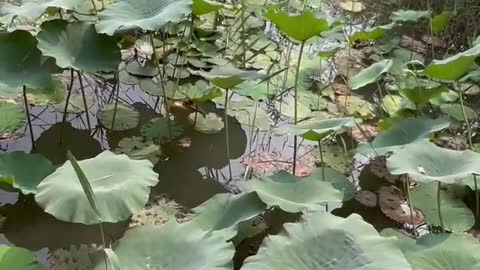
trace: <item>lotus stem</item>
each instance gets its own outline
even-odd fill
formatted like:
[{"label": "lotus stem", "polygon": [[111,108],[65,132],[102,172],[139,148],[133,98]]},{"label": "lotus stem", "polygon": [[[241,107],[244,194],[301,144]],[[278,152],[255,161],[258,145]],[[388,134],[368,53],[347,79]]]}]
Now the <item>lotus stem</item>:
[{"label": "lotus stem", "polygon": [[325,175],[324,164],[323,153],[322,144],[320,140],[319,139],[318,143],[320,155],[321,169],[322,182],[323,181],[325,181]]},{"label": "lotus stem", "polygon": [[[298,120],[298,83],[300,68],[303,53],[305,42],[304,40],[301,45],[297,64],[295,77],[294,94],[294,121],[295,125],[297,124]],[[292,172],[294,176],[296,173],[297,151],[297,136],[294,136],[294,142],[293,165]]]},{"label": "lotus stem", "polygon": [[[119,100],[120,83],[119,79],[119,75],[118,71],[115,72],[117,79],[116,90],[117,93],[115,101],[113,116],[111,125],[111,129],[113,130],[115,125],[114,125],[115,123],[117,111]],[[112,91],[115,92],[115,89]]]},{"label": "lotus stem", "polygon": [[460,104],[462,112],[462,115],[466,125],[467,130],[468,142],[471,150],[472,148],[473,150],[472,133],[470,122],[466,114],[463,97],[463,91],[461,90],[460,89],[459,94]]},{"label": "lotus stem", "polygon": [[230,154],[229,132],[228,113],[229,90],[230,89],[226,89],[225,97],[224,112],[225,131],[226,137],[225,136],[226,144],[226,152],[228,161],[229,175],[229,179],[230,181],[233,177],[231,165]]},{"label": "lotus stem", "polygon": [[438,181],[437,196],[437,206],[438,216],[440,223],[442,233],[444,233],[445,232],[443,219],[441,209],[441,183],[442,182]]},{"label": "lotus stem", "polygon": [[153,33],[152,32],[149,36],[151,45],[153,50],[152,59],[154,62],[157,68],[159,75],[159,79],[162,91],[162,93],[164,97],[163,99],[166,112],[167,123],[169,134],[169,139],[172,140],[172,130],[170,116],[170,111],[169,107],[168,100],[163,82],[162,74],[162,70],[159,63],[157,54],[155,49]]},{"label": "lotus stem", "polygon": [[410,187],[410,183],[408,175],[404,174],[406,175],[402,175],[403,181],[405,185],[405,189],[407,194],[407,202],[409,206],[410,210],[410,222],[412,225],[412,231],[414,238],[417,238],[417,234],[415,229],[414,218],[414,206],[411,197]]},{"label": "lotus stem", "polygon": [[91,127],[89,113],[87,102],[84,89],[83,81],[82,76],[80,71],[77,71],[77,73],[79,81],[82,94],[82,98],[83,100],[86,117],[88,128],[89,132],[91,132]]},{"label": "lotus stem", "polygon": [[74,79],[74,73],[73,69],[71,69],[70,78],[70,84],[67,90],[69,90],[68,91],[65,104],[63,117],[62,121],[65,122],[66,122],[67,118],[67,112],[69,104],[72,91],[73,87]]},{"label": "lotus stem", "polygon": [[242,59],[243,69],[247,68],[246,67],[246,48],[245,29],[245,19],[246,21],[245,14],[245,0],[241,0],[241,12],[242,26],[241,24],[242,30],[242,46],[243,50]]},{"label": "lotus stem", "polygon": [[475,209],[475,214],[476,220],[478,220],[480,213],[480,200],[478,190],[477,174],[473,174],[474,179],[475,197],[476,206]]},{"label": "lotus stem", "polygon": [[35,149],[36,149],[34,134],[32,125],[28,102],[26,92],[26,87],[24,84],[23,89],[23,94],[25,109],[25,114],[26,112],[28,127],[29,125],[30,137],[33,151]]},{"label": "lotus stem", "polygon": [[98,13],[98,11],[96,5],[95,0],[91,0],[91,1],[93,8],[94,14],[97,15]]}]

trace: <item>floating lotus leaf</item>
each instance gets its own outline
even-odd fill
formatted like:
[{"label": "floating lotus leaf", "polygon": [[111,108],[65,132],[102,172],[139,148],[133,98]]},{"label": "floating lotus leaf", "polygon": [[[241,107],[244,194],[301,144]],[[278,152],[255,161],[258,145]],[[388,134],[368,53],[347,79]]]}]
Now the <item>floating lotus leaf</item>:
[{"label": "floating lotus leaf", "polygon": [[277,88],[269,86],[267,82],[251,81],[246,81],[233,89],[234,92],[240,95],[250,97],[255,100],[260,101],[267,101],[276,95]]},{"label": "floating lotus leaf", "polygon": [[46,106],[50,104],[58,104],[64,102],[66,95],[67,90],[65,85],[62,81],[58,80],[54,80],[52,85],[48,87],[44,88],[27,88],[26,91],[27,95],[27,99],[30,104],[34,104],[36,106]]},{"label": "floating lotus leaf", "polygon": [[425,74],[432,78],[440,80],[457,80],[467,73],[474,63],[476,58],[480,55],[480,44],[468,50],[450,57],[443,60],[433,60],[432,63],[427,66],[424,71]]},{"label": "floating lotus leaf", "polygon": [[215,12],[225,7],[226,6],[222,3],[216,2],[217,1],[205,0],[193,0],[192,13],[193,15],[198,16],[210,13]]},{"label": "floating lotus leaf", "polygon": [[413,180],[424,182],[439,181],[445,183],[454,184],[457,180],[461,180],[473,174],[480,174],[480,154],[474,152],[469,150],[463,151],[457,151],[439,147],[434,144],[424,140],[423,142],[413,143],[406,146],[388,158],[387,163],[387,167],[391,174],[395,175],[408,174]]},{"label": "floating lotus leaf", "polygon": [[292,39],[302,42],[320,34],[321,33],[329,30],[329,25],[327,20],[317,17],[314,12],[310,11],[305,11],[298,15],[290,15],[289,13],[277,10],[273,8],[269,8],[267,12],[264,16],[269,20],[282,32]]},{"label": "floating lotus leaf", "polygon": [[263,202],[270,206],[277,206],[285,211],[295,213],[300,212],[306,209],[311,210],[317,210],[324,207],[325,203],[332,202],[344,202],[354,197],[354,189],[352,185],[342,173],[330,168],[324,168],[325,181],[322,180],[322,169],[318,168],[313,170],[310,176],[302,178],[294,176],[286,172],[281,172],[271,176],[248,181],[245,188],[249,191],[255,191]]},{"label": "floating lotus leaf", "polygon": [[395,241],[381,237],[373,226],[364,221],[359,215],[354,214],[345,219],[323,212],[314,212],[302,218],[301,222],[285,224],[283,230],[277,235],[271,235],[264,241],[257,254],[246,259],[242,270],[288,270],[292,269],[301,270],[323,269],[336,270],[349,270],[380,269],[403,270],[411,269],[401,250],[394,245]]},{"label": "floating lotus leaf", "polygon": [[276,129],[275,133],[279,135],[284,135],[289,133],[293,135],[300,136],[308,140],[313,141],[319,141],[333,133],[344,131],[350,128],[356,127],[355,118],[342,118],[320,119],[316,119],[314,118],[309,120],[301,122],[296,125],[288,126],[284,126]]},{"label": "floating lotus leaf", "polygon": [[445,10],[439,14],[433,17],[431,21],[432,32],[434,35],[438,35],[445,30],[451,20],[454,16],[454,12]]},{"label": "floating lotus leaf", "polygon": [[359,31],[354,33],[350,38],[350,42],[361,41],[368,41],[377,40],[383,37],[384,37],[385,33],[392,29],[395,25],[394,23],[390,23],[390,24],[374,27],[367,30]]},{"label": "floating lotus leaf", "polygon": [[5,100],[0,100],[0,136],[5,135],[11,134],[13,133],[24,124],[25,120],[25,114],[21,108],[16,104],[12,102],[9,102]]},{"label": "floating lotus leaf", "polygon": [[159,160],[162,152],[159,146],[154,144],[150,141],[146,141],[141,137],[129,137],[121,140],[116,148],[114,152],[117,154],[125,154],[131,158],[135,160],[141,160],[146,159],[150,161],[155,165]]},{"label": "floating lotus leaf", "polygon": [[372,153],[374,152],[380,155],[390,152],[395,152],[410,144],[425,140],[433,133],[447,128],[450,124],[449,120],[444,118],[432,119],[421,117],[420,118],[410,119],[404,119],[397,122],[389,129],[383,133],[378,134],[370,144],[366,143],[362,143],[357,149],[357,153]]},{"label": "floating lotus leaf", "polygon": [[[464,122],[466,117],[468,121],[472,121],[478,118],[478,115],[476,111],[471,108],[467,106],[463,106],[463,110],[461,105],[462,104],[443,104],[440,106],[440,110],[447,115],[454,119],[458,121]],[[464,109],[465,113],[464,117],[463,111]]]},{"label": "floating lotus leaf", "polygon": [[0,245],[0,269],[31,270],[42,270],[43,268],[37,261],[34,255],[28,250],[23,248],[17,247],[12,247],[4,245]]},{"label": "floating lotus leaf", "polygon": [[[168,120],[165,118],[155,118],[150,121],[146,126],[142,128],[142,135],[147,138],[155,141],[164,142],[170,138],[168,126]],[[177,138],[183,134],[183,128],[174,121],[172,119],[171,123],[172,135],[171,133],[172,138]]]},{"label": "floating lotus leaf", "polygon": [[105,8],[99,15],[99,21],[97,24],[97,29],[99,33],[105,33],[109,35],[113,35],[118,31],[124,31],[140,29],[146,31],[155,31],[161,29],[169,22],[176,23],[180,21],[192,11],[192,0],[120,0]]},{"label": "floating lotus leaf", "polygon": [[386,73],[392,67],[393,61],[389,59],[385,59],[370,66],[362,70],[350,79],[350,85],[352,90],[356,90],[369,84],[377,82],[380,78],[382,74]]},{"label": "floating lotus leaf", "polygon": [[[463,201],[463,198],[456,194],[453,186],[445,186],[440,192],[441,210],[444,228],[448,230],[462,232],[471,228],[475,223],[475,219],[472,212]],[[424,183],[415,188],[411,192],[411,199],[413,204],[416,208],[420,209],[425,217],[426,222],[431,225],[440,226],[441,224],[438,213],[437,195],[438,187],[438,182],[431,182],[429,183]]]},{"label": "floating lotus leaf", "polygon": [[190,84],[184,84],[179,87],[178,91],[185,95],[186,97],[195,102],[205,102],[221,96],[223,95],[220,89],[215,87],[210,87],[205,81],[199,80],[194,85]]},{"label": "floating lotus leaf", "polygon": [[411,270],[463,270],[468,269],[470,270],[479,269],[480,265],[480,258],[479,254],[471,251],[478,249],[478,241],[470,235],[459,233],[429,234],[423,236],[416,240],[390,229],[385,229],[381,234],[395,240],[396,245],[402,250],[411,266]]},{"label": "floating lotus leaf", "polygon": [[[235,251],[232,243],[227,243],[223,237],[214,234],[210,234],[197,227],[186,224],[179,224],[175,221],[171,221],[161,226],[149,225],[137,227],[126,232],[123,238],[112,244],[112,249],[119,258],[122,269],[137,270],[153,269],[166,270],[170,269],[181,270],[233,270],[232,261]],[[106,270],[103,253],[96,258],[94,270]]]},{"label": "floating lotus leaf", "polygon": [[213,84],[218,87],[225,89],[230,89],[247,80],[253,80],[258,78],[260,76],[254,71],[246,71],[238,69],[231,64],[227,64],[222,66],[218,66],[214,68],[208,72],[189,70],[191,74],[200,76],[208,80]]},{"label": "floating lotus leaf", "polygon": [[0,182],[13,186],[15,188],[20,189],[25,194],[31,193],[34,194],[39,183],[47,176],[52,173],[55,169],[51,162],[42,156],[37,154],[29,154],[21,152],[14,152],[12,153],[6,153],[0,154]]},{"label": "floating lotus leaf", "polygon": [[217,232],[222,235],[228,240],[234,237],[237,232],[237,225],[242,222],[253,218],[265,211],[266,206],[258,197],[255,192],[236,195],[228,194],[219,194],[214,196],[207,201],[192,210],[194,214],[193,218],[189,221],[192,225],[207,231]]},{"label": "floating lotus leaf", "polygon": [[255,112],[255,107],[247,107],[243,110],[234,111],[234,115],[238,122],[243,125],[263,131],[269,131],[273,124],[271,120],[269,115],[262,108],[257,108]]},{"label": "floating lotus leaf", "polygon": [[120,131],[136,128],[139,124],[139,120],[140,116],[139,112],[134,109],[133,107],[122,103],[116,104],[112,103],[107,105],[101,110],[98,118],[100,122],[105,128],[113,130]]},{"label": "floating lotus leaf", "polygon": [[51,69],[46,57],[42,57],[40,50],[37,49],[37,41],[28,31],[18,30],[11,33],[4,32],[0,32],[0,94],[7,93],[20,93],[22,85],[33,88],[43,88],[51,85]]},{"label": "floating lotus leaf", "polygon": [[195,125],[194,128],[196,131],[205,134],[215,134],[221,131],[224,127],[225,126],[223,122],[221,117],[214,113],[209,113],[205,115],[198,113],[192,112],[188,117],[190,123]]},{"label": "floating lotus leaf", "polygon": [[391,16],[391,19],[395,22],[416,22],[424,18],[429,18],[431,13],[430,11],[407,10],[397,10],[399,11],[394,11]]},{"label": "floating lotus leaf", "polygon": [[[93,158],[84,160],[78,162],[89,181],[96,198],[96,203],[103,222],[118,222],[126,219],[143,208],[148,199],[151,187],[158,183],[158,175],[154,172],[152,163],[145,160],[132,160],[125,155],[116,155],[109,151],[106,151]],[[35,199],[40,206],[48,213],[63,221],[87,224],[95,224],[99,222],[95,213],[90,206],[71,163],[67,162],[42,181],[38,187]]]},{"label": "floating lotus leaf", "polygon": [[149,79],[151,78],[145,78],[141,80],[139,84],[141,89],[147,93],[156,96],[164,96],[164,90],[166,96],[171,99],[182,99],[186,97],[181,92],[176,90],[176,88],[175,84],[171,81],[163,81],[164,87],[163,85],[163,90],[162,87],[161,82],[159,82],[157,78]]},{"label": "floating lotus leaf", "polygon": [[56,59],[56,64],[62,68],[73,68],[77,70],[89,72],[93,73],[102,71],[106,72],[116,70],[121,61],[121,54],[116,39],[102,34],[97,34],[94,25],[80,22],[71,23],[61,20],[48,21],[42,24],[41,29],[37,37],[39,42],[38,47],[45,55],[50,56]]},{"label": "floating lotus leaf", "polygon": [[137,61],[132,61],[128,63],[127,63],[125,67],[125,69],[128,73],[136,76],[149,77],[153,77],[157,75],[158,75],[158,70],[154,63],[152,61],[148,61],[144,64],[143,65]]},{"label": "floating lotus leaf", "polygon": [[[85,106],[83,96],[81,93],[77,92],[72,92],[71,96],[70,97],[69,104],[67,109],[67,113],[80,114],[85,112]],[[95,102],[95,96],[93,95],[85,95],[85,99],[87,106],[87,111],[91,109]],[[66,98],[61,102],[59,103],[54,105],[57,110],[63,112],[65,108]]]}]

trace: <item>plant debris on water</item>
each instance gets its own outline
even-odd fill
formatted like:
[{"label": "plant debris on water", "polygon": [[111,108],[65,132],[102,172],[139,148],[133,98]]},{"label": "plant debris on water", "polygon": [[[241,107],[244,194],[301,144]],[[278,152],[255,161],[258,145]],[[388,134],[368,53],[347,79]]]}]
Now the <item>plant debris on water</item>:
[{"label": "plant debris on water", "polygon": [[220,270],[309,270],[328,269],[457,270],[480,269],[479,239],[480,199],[478,177],[480,173],[479,99],[480,95],[480,41],[478,25],[479,1],[335,0],[317,1],[295,0],[0,0],[0,269],[27,270],[105,270],[109,269]]}]

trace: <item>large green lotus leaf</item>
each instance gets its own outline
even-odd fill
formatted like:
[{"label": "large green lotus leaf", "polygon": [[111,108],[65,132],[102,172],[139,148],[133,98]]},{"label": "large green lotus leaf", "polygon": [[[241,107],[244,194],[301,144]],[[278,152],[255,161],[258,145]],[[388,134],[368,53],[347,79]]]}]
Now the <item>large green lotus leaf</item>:
[{"label": "large green lotus leaf", "polygon": [[416,248],[410,252],[406,251],[406,256],[413,270],[475,270],[480,269],[480,255],[474,250],[478,250],[479,244],[476,239],[469,235],[461,233],[455,233],[451,234],[429,234],[419,238],[416,242]]},{"label": "large green lotus leaf", "polygon": [[17,104],[3,100],[0,100],[0,139],[4,135],[8,135],[13,133],[24,124],[25,120],[25,114],[21,108]]},{"label": "large green lotus leaf", "polygon": [[435,60],[425,68],[424,73],[428,76],[434,79],[443,80],[457,80],[467,73],[474,63],[476,58],[480,55],[480,45],[478,45],[464,52],[459,53],[443,60]]},{"label": "large green lotus leaf", "polygon": [[37,49],[37,41],[28,31],[18,30],[11,33],[0,32],[0,96],[5,92],[11,94],[20,92],[22,86],[37,88],[43,88],[51,85],[51,70],[47,58],[42,57],[40,50]]},{"label": "large green lotus leaf", "polygon": [[136,128],[139,124],[140,113],[133,108],[133,107],[122,103],[116,104],[108,104],[102,109],[98,118],[100,122],[105,128],[113,130],[121,131]]},{"label": "large green lotus leaf", "polygon": [[93,73],[102,71],[106,72],[116,70],[121,61],[121,54],[115,38],[105,35],[97,33],[93,24],[79,22],[71,23],[61,20],[48,21],[42,24],[41,29],[37,37],[39,42],[38,47],[44,54],[55,58],[58,66],[62,68],[73,68],[77,70],[89,72]]},{"label": "large green lotus leaf", "polygon": [[395,123],[394,126],[389,129],[385,132],[378,134],[371,143],[361,143],[357,149],[357,152],[365,154],[374,152],[380,155],[390,152],[395,152],[410,144],[424,140],[426,140],[433,133],[449,127],[450,123],[446,118],[431,119],[423,117],[412,119],[403,119]]},{"label": "large green lotus leaf", "polygon": [[17,5],[6,3],[2,5],[0,4],[1,8],[0,15],[0,23],[3,23],[5,25],[10,25],[16,18],[20,18],[28,20],[33,22],[38,19],[50,8],[60,8],[66,10],[73,10],[81,4],[82,0],[29,0],[23,1],[21,5]]},{"label": "large green lotus leaf", "polygon": [[303,137],[304,138],[311,141],[319,141],[327,136],[341,131],[350,128],[356,127],[355,118],[342,118],[320,119],[314,118],[291,126],[285,125],[276,129],[275,133],[279,135],[283,135],[290,134]]},{"label": "large green lotus leaf", "polygon": [[473,174],[480,174],[480,154],[469,150],[463,151],[457,151],[439,147],[434,144],[424,140],[423,142],[413,143],[407,146],[395,153],[387,159],[387,167],[391,174],[396,175],[407,174],[416,181],[426,182],[435,181],[452,184]]},{"label": "large green lotus leaf", "polygon": [[393,61],[389,59],[385,59],[372,65],[362,70],[350,79],[350,85],[352,90],[356,90],[369,84],[376,82],[380,79],[381,75],[387,72],[392,67]]},{"label": "large green lotus leaf", "polygon": [[189,122],[193,125],[195,125],[194,127],[195,131],[205,134],[216,134],[223,130],[225,125],[221,117],[220,117],[215,113],[208,113],[204,115],[200,113],[192,112],[188,117]]},{"label": "large green lotus leaf", "polygon": [[446,10],[443,11],[437,15],[432,18],[431,23],[432,32],[434,35],[438,35],[445,30],[451,20],[454,16],[454,12]]},{"label": "large green lotus leaf", "polygon": [[350,42],[361,41],[368,41],[377,40],[383,37],[384,37],[385,33],[392,29],[395,25],[394,23],[390,23],[390,24],[374,27],[367,30],[359,31],[354,33],[350,38]]},{"label": "large green lotus leaf", "polygon": [[278,29],[289,37],[297,41],[303,42],[321,33],[329,30],[329,25],[326,19],[316,17],[315,12],[309,11],[305,11],[298,15],[292,15],[286,12],[280,11],[273,8],[269,8],[267,12],[264,16],[274,24]]},{"label": "large green lotus leaf", "polygon": [[330,168],[323,168],[325,176],[325,181],[322,180],[322,168],[317,168],[312,171],[310,176],[302,178],[294,176],[286,172],[281,172],[269,177],[263,177],[259,179],[251,180],[246,183],[246,189],[249,191],[255,191],[263,202],[270,206],[278,206],[283,210],[288,212],[295,213],[300,212],[306,209],[311,210],[317,210],[329,202],[344,202],[354,197],[354,189],[352,185],[342,173]]},{"label": "large green lotus leaf", "polygon": [[407,270],[411,268],[401,250],[394,245],[394,240],[381,237],[373,226],[364,221],[359,215],[354,214],[345,219],[323,212],[314,212],[302,218],[302,222],[285,224],[282,232],[277,235],[272,235],[265,240],[256,255],[246,259],[242,270],[292,270],[318,270],[322,269],[335,270],[382,270],[386,269],[393,270]]},{"label": "large green lotus leaf", "polygon": [[[145,270],[149,269],[164,270],[229,270],[233,269],[232,260],[235,250],[231,243],[227,243],[223,237],[214,234],[210,234],[197,227],[186,224],[180,224],[173,220],[161,226],[151,225],[140,226],[126,232],[123,238],[112,244],[112,249],[118,257],[121,265],[122,269],[135,270]],[[95,266],[92,270],[105,270],[104,254],[99,254],[95,261]]]},{"label": "large green lotus leaf", "polygon": [[14,152],[12,153],[6,153],[0,154],[0,182],[10,185],[20,190],[25,194],[31,193],[34,194],[39,183],[47,176],[53,172],[55,168],[49,160],[38,154],[29,154],[21,152]]},{"label": "large green lotus leaf", "polygon": [[[463,201],[463,198],[457,196],[453,186],[444,186],[440,192],[441,212],[443,220],[444,228],[453,231],[465,231],[471,228],[476,221],[472,212]],[[412,203],[416,208],[420,209],[425,217],[426,222],[431,225],[440,226],[441,224],[438,214],[437,196],[438,184],[437,182],[431,182],[429,183],[424,183],[415,188],[411,192],[411,197]]]},{"label": "large green lotus leaf", "polygon": [[210,87],[204,80],[198,80],[194,85],[190,84],[186,84],[179,86],[178,91],[183,94],[189,99],[195,102],[205,102],[221,96],[223,95],[221,90],[216,87]]},{"label": "large green lotus leaf", "polygon": [[0,248],[0,269],[25,270],[42,270],[44,269],[37,261],[35,257],[31,252],[26,249],[18,247],[13,247],[2,245]]},{"label": "large green lotus leaf", "polygon": [[99,33],[105,33],[109,35],[113,35],[118,31],[125,31],[139,29],[146,31],[155,31],[160,29],[170,22],[175,23],[179,22],[192,11],[192,0],[120,0],[107,7],[99,15],[99,21],[96,26]]},{"label": "large green lotus leaf", "polygon": [[[143,208],[148,199],[151,187],[158,183],[158,175],[154,172],[152,162],[145,160],[133,160],[124,155],[116,155],[108,150],[93,158],[84,160],[78,162],[89,181],[96,198],[96,203],[103,222],[118,222],[126,219]],[[40,206],[48,213],[63,221],[87,224],[95,224],[99,222],[86,197],[72,165],[68,160],[64,165],[58,168],[55,172],[44,179],[37,188],[35,199]]]},{"label": "large green lotus leaf", "polygon": [[391,19],[395,22],[416,22],[424,18],[429,18],[431,13],[430,11],[407,10],[397,10],[399,11],[394,11],[391,16]]},{"label": "large green lotus leaf", "polygon": [[215,2],[217,1],[205,0],[193,0],[192,13],[193,15],[198,16],[210,13],[215,12],[225,7],[223,3]]},{"label": "large green lotus leaf", "polygon": [[233,238],[237,232],[237,225],[242,222],[253,218],[265,211],[266,206],[258,197],[256,193],[252,192],[237,195],[229,194],[219,194],[214,196],[207,201],[192,210],[194,214],[193,218],[189,221],[192,225],[209,232],[217,232],[223,236],[227,240]]},{"label": "large green lotus leaf", "polygon": [[214,68],[208,72],[201,71],[189,70],[191,74],[200,76],[208,80],[217,87],[225,89],[230,89],[247,80],[254,80],[260,77],[258,73],[254,71],[247,71],[238,69],[234,65],[230,64],[225,64],[227,65],[218,66]]}]

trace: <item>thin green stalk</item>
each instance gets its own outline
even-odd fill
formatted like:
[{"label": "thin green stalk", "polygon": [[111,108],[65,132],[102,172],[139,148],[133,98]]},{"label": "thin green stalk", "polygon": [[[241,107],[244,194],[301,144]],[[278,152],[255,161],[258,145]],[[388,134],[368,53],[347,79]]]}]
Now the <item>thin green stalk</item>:
[{"label": "thin green stalk", "polygon": [[325,181],[325,175],[324,166],[323,151],[321,142],[319,139],[318,144],[320,154],[321,170],[322,181]]},{"label": "thin green stalk", "polygon": [[82,96],[85,112],[86,116],[87,124],[89,132],[91,132],[91,127],[89,113],[88,106],[85,93],[83,82],[82,75],[80,71],[77,71],[77,73],[80,85]]},{"label": "thin green stalk", "polygon": [[475,198],[476,206],[475,211],[476,219],[477,221],[480,215],[480,201],[478,189],[477,175],[475,173],[474,176],[473,174],[474,178]]},{"label": "thin green stalk", "polygon": [[[243,65],[242,66],[244,70],[246,67],[246,52],[245,27],[245,23],[242,23],[242,45],[243,49],[242,62]],[[243,0],[241,0],[241,6],[242,4],[241,10],[241,14],[242,22],[246,21],[245,20],[245,1]]]},{"label": "thin green stalk", "polygon": [[[297,66],[296,69],[295,79],[294,92],[294,123],[297,124],[298,120],[298,82],[300,70],[300,67],[303,53],[305,42],[302,42],[300,49]],[[296,172],[297,152],[297,136],[294,136],[294,144],[293,163],[293,167],[292,171],[294,176]]]},{"label": "thin green stalk", "polygon": [[444,233],[445,232],[443,219],[441,209],[441,183],[442,182],[438,181],[437,196],[437,208],[438,216],[440,223],[442,233]]},{"label": "thin green stalk", "polygon": [[152,59],[154,62],[156,66],[159,73],[159,81],[161,86],[162,92],[164,98],[163,99],[166,112],[167,123],[169,134],[169,139],[171,140],[173,136],[172,135],[172,130],[170,116],[170,110],[168,102],[168,100],[165,89],[162,76],[162,70],[159,63],[157,54],[155,49],[153,33],[152,32],[149,36],[151,45],[153,50]]},{"label": "thin green stalk", "polygon": [[[119,75],[118,70],[115,74],[117,79],[116,89],[117,87],[117,93],[114,108],[113,116],[111,125],[111,129],[113,130],[115,125],[114,125],[115,123],[117,111],[119,100],[120,83],[119,79]],[[115,88],[113,91],[115,92]]]},{"label": "thin green stalk", "polygon": [[410,221],[412,225],[412,231],[415,239],[417,236],[417,234],[415,229],[414,220],[414,207],[413,203],[411,199],[410,184],[409,180],[408,175],[403,175],[403,181],[405,185],[405,189],[407,194],[407,200],[410,210]]},{"label": "thin green stalk", "polygon": [[27,121],[29,128],[30,137],[32,146],[32,149],[36,149],[35,141],[32,124],[31,119],[30,111],[29,110],[29,106],[26,93],[26,87],[24,84],[23,89],[23,95],[25,108],[25,112],[27,117]]},{"label": "thin green stalk", "polygon": [[229,174],[229,179],[230,181],[233,177],[231,165],[230,154],[229,132],[228,113],[229,90],[230,89],[226,89],[225,97],[224,112],[225,131],[226,137],[225,136],[226,144],[226,149],[228,162]]}]

